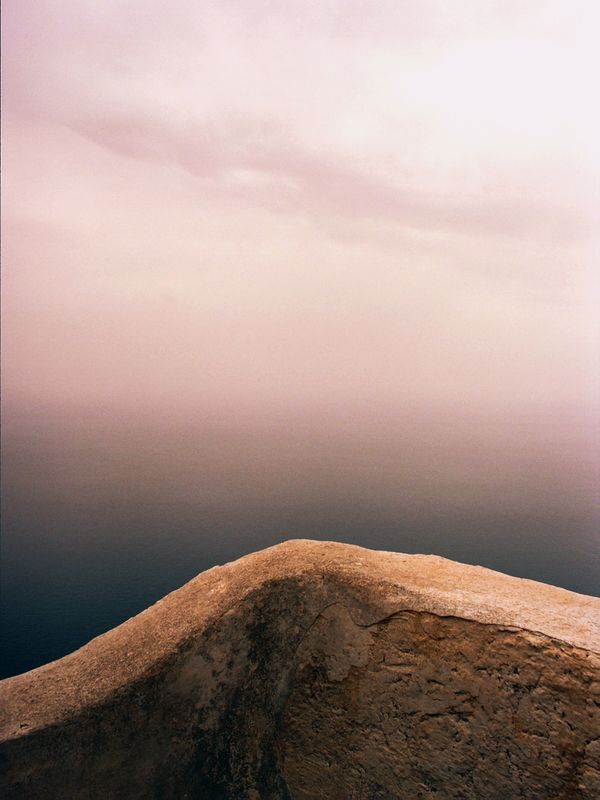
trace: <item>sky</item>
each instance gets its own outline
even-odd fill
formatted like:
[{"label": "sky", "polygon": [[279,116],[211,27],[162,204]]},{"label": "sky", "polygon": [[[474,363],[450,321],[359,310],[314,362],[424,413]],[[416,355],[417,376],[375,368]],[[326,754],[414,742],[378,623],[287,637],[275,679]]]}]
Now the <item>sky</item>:
[{"label": "sky", "polygon": [[160,495],[185,508],[205,497],[250,509],[291,499],[301,515],[305,496],[337,506],[357,497],[395,513],[433,508],[441,517],[457,504],[464,513],[584,513],[597,502],[600,115],[597,99],[599,5],[594,1],[386,0],[224,0],[217,2],[138,0],[8,0],[3,5],[3,381],[6,479],[24,509],[31,494],[107,509],[125,483],[138,503]]}]

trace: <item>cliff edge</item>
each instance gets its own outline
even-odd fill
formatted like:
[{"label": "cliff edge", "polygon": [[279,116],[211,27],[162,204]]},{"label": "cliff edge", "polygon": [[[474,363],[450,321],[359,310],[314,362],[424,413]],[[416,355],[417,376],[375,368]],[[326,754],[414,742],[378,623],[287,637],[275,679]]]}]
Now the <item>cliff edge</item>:
[{"label": "cliff edge", "polygon": [[0,682],[0,792],[3,798],[99,798],[316,799],[461,798],[583,798],[600,798],[600,600],[437,557],[378,552],[331,542],[290,541],[203,573],[144,612],[64,658],[23,675]]}]

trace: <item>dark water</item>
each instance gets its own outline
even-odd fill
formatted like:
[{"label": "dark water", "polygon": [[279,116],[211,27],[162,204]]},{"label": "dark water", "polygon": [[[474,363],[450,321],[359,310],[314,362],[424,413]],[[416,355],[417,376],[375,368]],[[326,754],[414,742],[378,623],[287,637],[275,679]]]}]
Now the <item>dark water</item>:
[{"label": "dark water", "polygon": [[156,413],[114,412],[33,407],[7,410],[4,414],[2,580],[2,677],[19,673],[62,656],[133,615],[206,568],[289,538],[333,539],[385,550],[431,553],[592,594],[599,594],[600,572],[595,451],[585,424],[509,416],[464,418],[458,410],[380,413],[362,410],[281,414],[220,417],[199,414],[177,421]]}]

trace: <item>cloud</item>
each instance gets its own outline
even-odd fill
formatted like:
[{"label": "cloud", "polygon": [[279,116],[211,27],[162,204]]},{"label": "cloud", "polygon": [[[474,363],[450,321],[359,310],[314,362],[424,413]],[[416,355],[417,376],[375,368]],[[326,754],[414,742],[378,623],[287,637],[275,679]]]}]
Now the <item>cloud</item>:
[{"label": "cloud", "polygon": [[74,130],[92,141],[121,155],[144,160],[158,160],[181,168],[203,183],[204,187],[250,203],[259,203],[275,211],[306,214],[315,217],[331,214],[353,219],[384,220],[404,228],[417,228],[479,236],[519,236],[558,241],[580,240],[597,231],[600,220],[593,206],[593,185],[558,168],[554,187],[560,186],[559,198],[547,190],[548,176],[535,169],[517,176],[489,170],[484,180],[431,187],[424,176],[407,175],[405,179],[386,180],[356,166],[347,158],[322,155],[297,143],[272,119],[235,118],[191,123],[183,127],[170,126],[168,120],[124,114],[113,118],[107,115],[70,123]]},{"label": "cloud", "polygon": [[592,265],[598,214],[598,119],[591,97],[593,8],[552,3],[301,3],[289,2],[157,3],[33,2],[5,3],[4,72],[5,311],[13,336],[7,344],[8,375],[16,391],[85,398],[164,396],[176,407],[186,398],[260,404],[275,396],[288,403],[350,402],[366,395],[393,405],[408,396],[464,400],[465,407],[572,404],[590,396],[591,368],[597,346],[592,329]]},{"label": "cloud", "polygon": [[553,26],[543,5],[521,11],[519,4],[459,4],[451,15],[444,4],[329,4],[261,3],[198,6],[180,2],[166,15],[161,4],[76,4],[60,9],[44,3],[10,7],[7,64],[11,75],[4,105],[64,124],[98,144],[130,158],[161,161],[189,172],[208,191],[240,201],[261,204],[276,212],[307,215],[315,219],[347,217],[350,224],[375,218],[396,226],[477,236],[512,236],[559,242],[589,237],[598,227],[597,173],[589,173],[587,142],[592,142],[590,99],[577,83],[586,80],[586,47],[572,48],[573,22],[557,13]]}]

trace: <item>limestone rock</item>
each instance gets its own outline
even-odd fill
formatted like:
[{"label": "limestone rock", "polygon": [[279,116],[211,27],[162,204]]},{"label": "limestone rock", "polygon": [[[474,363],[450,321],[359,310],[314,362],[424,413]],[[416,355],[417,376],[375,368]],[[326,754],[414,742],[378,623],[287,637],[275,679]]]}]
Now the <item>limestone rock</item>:
[{"label": "limestone rock", "polygon": [[0,683],[1,797],[14,799],[95,798],[317,799],[466,798],[597,799],[600,793],[600,600],[436,557],[381,553],[335,543],[291,541],[205,572],[146,611],[61,660]]}]

